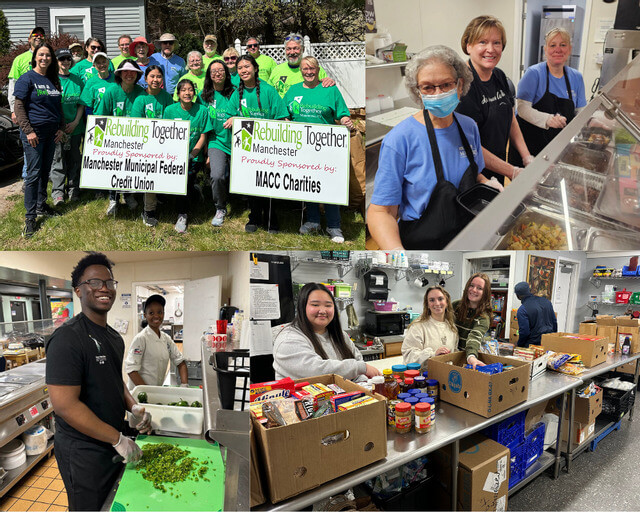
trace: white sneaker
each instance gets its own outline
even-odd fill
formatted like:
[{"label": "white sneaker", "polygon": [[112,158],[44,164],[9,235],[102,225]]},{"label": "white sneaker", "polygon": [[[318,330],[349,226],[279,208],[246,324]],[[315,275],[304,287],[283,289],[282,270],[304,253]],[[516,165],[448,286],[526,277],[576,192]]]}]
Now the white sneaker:
[{"label": "white sneaker", "polygon": [[327,231],[330,237],[332,242],[342,244],[345,240],[343,234],[340,228],[328,228]]},{"label": "white sneaker", "polygon": [[109,205],[107,210],[106,213],[107,216],[111,215],[115,215],[117,208],[117,200],[113,200],[113,199],[109,201]]},{"label": "white sneaker", "polygon": [[226,210],[222,209],[218,209],[214,217],[211,222],[212,226],[222,226],[224,219],[226,215]]},{"label": "white sneaker", "polygon": [[185,214],[179,214],[178,219],[174,227],[175,230],[179,233],[185,233],[187,229],[187,215]]},{"label": "white sneaker", "polygon": [[138,207],[138,203],[135,199],[132,194],[126,194],[125,197],[125,202],[129,208],[130,210],[134,210]]},{"label": "white sneaker", "polygon": [[301,234],[308,234],[319,231],[320,227],[319,223],[310,222],[306,222],[300,227],[299,232]]}]

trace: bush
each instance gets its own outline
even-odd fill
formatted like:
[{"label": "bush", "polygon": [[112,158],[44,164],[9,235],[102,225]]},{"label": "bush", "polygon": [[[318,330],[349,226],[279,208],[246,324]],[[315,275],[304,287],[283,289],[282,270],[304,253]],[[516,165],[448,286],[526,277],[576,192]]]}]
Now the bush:
[{"label": "bush", "polygon": [[0,10],[0,55],[4,55],[9,51],[11,46],[10,37],[10,32],[8,26],[7,20],[2,10]]},{"label": "bush", "polygon": [[188,34],[182,34],[180,35],[176,35],[177,39],[177,48],[175,52],[178,55],[183,58],[186,63],[187,58],[187,54],[191,51],[195,50],[199,51],[203,54],[203,37],[198,35]]}]

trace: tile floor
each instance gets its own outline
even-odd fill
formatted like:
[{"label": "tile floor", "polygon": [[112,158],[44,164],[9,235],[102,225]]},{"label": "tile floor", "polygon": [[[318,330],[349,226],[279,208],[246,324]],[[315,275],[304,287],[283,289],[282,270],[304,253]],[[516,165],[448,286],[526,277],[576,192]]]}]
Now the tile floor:
[{"label": "tile floor", "polygon": [[52,455],[43,459],[24,477],[11,488],[0,500],[0,511],[68,511],[67,497],[63,482],[59,473],[55,457]]}]

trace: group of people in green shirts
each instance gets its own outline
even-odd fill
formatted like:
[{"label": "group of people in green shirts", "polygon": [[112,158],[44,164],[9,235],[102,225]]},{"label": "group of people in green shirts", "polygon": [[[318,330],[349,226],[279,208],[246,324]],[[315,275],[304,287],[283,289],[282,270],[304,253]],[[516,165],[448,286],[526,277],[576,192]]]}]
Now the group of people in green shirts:
[{"label": "group of people in green shirts", "polygon": [[[86,115],[99,115],[190,120],[189,171],[186,196],[177,196],[175,230],[182,234],[187,230],[189,209],[199,196],[196,187],[196,174],[208,165],[215,211],[210,224],[219,227],[223,225],[227,212],[228,187],[232,122],[234,117],[287,120],[311,123],[332,124],[339,123],[353,129],[349,110],[334,81],[328,78],[316,59],[302,55],[302,36],[292,33],[285,38],[286,61],[280,64],[260,51],[258,39],[251,37],[246,41],[246,54],[240,55],[233,47],[218,55],[215,35],[204,36],[203,52],[191,51],[186,62],[174,53],[176,38],[171,34],[163,34],[158,40],[159,51],[142,37],[121,36],[118,41],[120,56],[110,60],[101,41],[93,37],[86,41],[82,58],[77,55],[78,47],[59,49],[40,64],[36,64],[38,49],[44,45],[44,30],[38,27],[30,35],[31,49],[15,59],[9,75],[11,95],[19,100],[24,145],[31,146],[25,149],[25,205],[27,212],[23,235],[30,238],[37,230],[36,218],[57,213],[54,208],[66,200],[74,201],[79,198],[80,151]],[[276,211],[270,198],[249,196],[250,215],[244,231],[252,233],[262,228],[272,233],[279,229]],[[327,232],[332,241],[342,243],[344,239],[340,225],[340,211],[337,205],[325,205]],[[306,218],[299,231],[304,234],[320,231],[320,212],[318,203],[306,203]],[[156,226],[158,201],[154,193],[144,193],[143,223],[148,226]],[[118,191],[109,193],[108,215],[116,215],[119,204]],[[53,210],[46,203],[46,186],[51,168]],[[139,205],[132,193],[123,193],[124,201],[132,211]],[[26,135],[31,132],[38,133],[40,141],[35,145]],[[38,93],[49,80],[45,88],[52,92],[42,97]],[[27,193],[27,182],[33,190]],[[45,182],[44,201],[41,193]]]}]

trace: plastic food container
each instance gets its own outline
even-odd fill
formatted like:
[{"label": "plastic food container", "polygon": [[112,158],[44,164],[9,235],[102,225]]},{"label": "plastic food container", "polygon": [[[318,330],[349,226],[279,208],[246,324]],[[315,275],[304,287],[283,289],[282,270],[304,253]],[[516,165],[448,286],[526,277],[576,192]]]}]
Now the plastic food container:
[{"label": "plastic food container", "polygon": [[352,293],[352,286],[348,284],[340,283],[341,284],[336,283],[334,286],[334,293],[335,297],[344,298],[350,298]]},{"label": "plastic food container", "polygon": [[21,436],[25,446],[26,455],[31,456],[40,454],[46,451],[48,439],[47,430],[42,425],[37,425],[26,430]]},{"label": "plastic food container", "polygon": [[8,470],[16,469],[26,463],[26,457],[27,457],[24,443],[19,439],[14,439],[0,449],[0,466],[5,469]]},{"label": "plastic food container", "polygon": [[626,290],[626,289],[622,289],[624,290],[622,291],[615,292],[615,303],[623,303],[621,304],[629,303],[629,300],[632,294],[632,292]]},{"label": "plastic food container", "polygon": [[[134,388],[131,393],[136,401],[138,393],[147,392],[148,403],[144,404],[145,410],[152,414],[152,429],[157,430],[194,434],[201,434],[203,427],[203,408],[173,406],[165,405],[172,402],[177,402],[181,399],[191,403],[195,401],[203,402],[203,389],[191,388],[140,385]],[[164,405],[157,405],[159,403]]]},{"label": "plastic food container", "polygon": [[393,311],[395,306],[396,308],[397,306],[397,302],[381,301],[376,301],[378,302],[374,302],[374,310],[377,311]]}]

